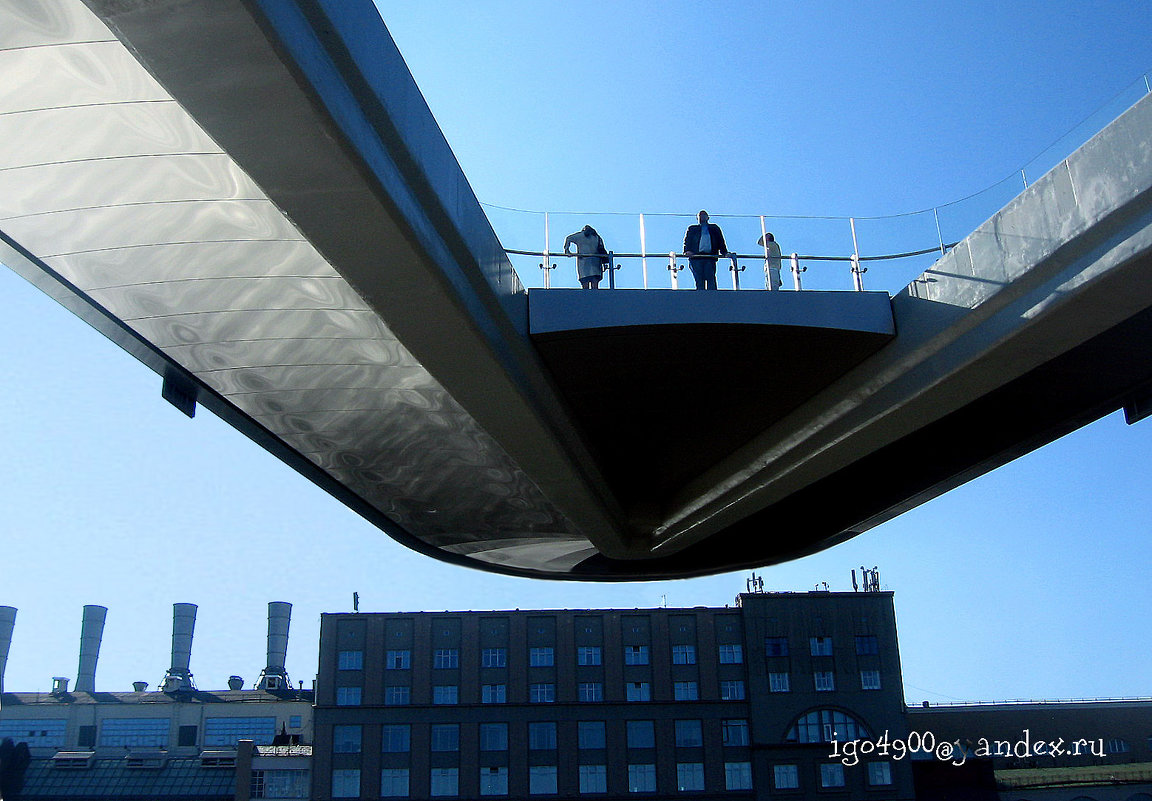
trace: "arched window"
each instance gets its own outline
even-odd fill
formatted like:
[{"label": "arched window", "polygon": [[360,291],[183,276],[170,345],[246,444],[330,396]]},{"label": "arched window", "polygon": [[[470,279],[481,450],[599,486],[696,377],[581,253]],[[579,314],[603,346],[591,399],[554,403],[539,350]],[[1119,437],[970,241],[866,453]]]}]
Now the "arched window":
[{"label": "arched window", "polygon": [[830,709],[819,709],[808,713],[799,718],[789,729],[785,737],[786,742],[813,743],[830,742],[834,739],[841,742],[869,737],[867,727],[855,717],[842,711]]}]

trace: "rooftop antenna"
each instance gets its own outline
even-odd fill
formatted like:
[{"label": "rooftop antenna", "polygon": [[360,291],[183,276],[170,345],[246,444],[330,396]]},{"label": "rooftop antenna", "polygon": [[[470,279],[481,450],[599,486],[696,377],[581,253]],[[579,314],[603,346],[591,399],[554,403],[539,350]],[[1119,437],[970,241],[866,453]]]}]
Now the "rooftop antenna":
[{"label": "rooftop antenna", "polygon": [[855,569],[852,569],[851,573],[851,577],[853,589],[854,593],[859,591],[857,582],[856,573]]},{"label": "rooftop antenna", "polygon": [[359,596],[358,592],[353,592],[353,604],[354,612],[358,612],[359,608]]}]

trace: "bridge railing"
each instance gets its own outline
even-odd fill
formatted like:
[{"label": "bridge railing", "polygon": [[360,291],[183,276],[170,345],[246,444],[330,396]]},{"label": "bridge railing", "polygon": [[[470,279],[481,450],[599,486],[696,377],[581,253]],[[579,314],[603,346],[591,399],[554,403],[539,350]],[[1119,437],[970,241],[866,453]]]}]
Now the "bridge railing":
[{"label": "bridge railing", "polygon": [[[782,274],[785,289],[884,290],[894,294],[919,277],[954,243],[964,238],[1050,169],[1152,90],[1150,76],[1142,75],[1084,118],[1029,161],[994,184],[958,200],[907,213],[877,216],[817,216],[766,214],[725,214],[709,208],[712,222],[722,227],[728,249],[737,252],[737,271],[720,266],[718,278],[721,286],[764,289],[762,235],[772,231],[783,253]],[[592,224],[614,255],[615,270],[604,278],[600,287],[633,288],[692,288],[691,277],[680,275],[685,259],[670,260],[670,254],[680,254],[686,227],[695,222],[695,209],[687,213],[548,212],[482,204],[503,244],[515,246],[506,251],[522,283],[529,287],[578,287],[575,265],[562,255],[564,237]],[[777,192],[778,202],[787,202],[786,192]]]}]

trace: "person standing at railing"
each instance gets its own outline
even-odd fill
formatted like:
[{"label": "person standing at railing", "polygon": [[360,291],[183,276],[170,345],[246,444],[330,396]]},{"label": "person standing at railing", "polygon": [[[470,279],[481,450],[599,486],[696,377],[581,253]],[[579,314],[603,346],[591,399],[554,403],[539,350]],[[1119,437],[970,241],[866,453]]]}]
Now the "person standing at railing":
[{"label": "person standing at railing", "polygon": [[781,250],[772,233],[768,232],[763,235],[757,244],[765,248],[765,281],[766,289],[774,291],[780,289],[782,285],[781,270]]},{"label": "person standing at railing", "polygon": [[718,257],[728,255],[722,231],[717,225],[708,222],[710,216],[702,209],[697,216],[698,224],[688,226],[685,237],[683,251],[689,260],[689,265],[696,283],[696,289],[718,289],[716,274]]},{"label": "person standing at railing", "polygon": [[576,249],[578,278],[583,289],[598,289],[599,283],[602,279],[604,266],[608,255],[601,237],[591,225],[585,225],[582,230],[566,237],[564,244],[564,253],[568,255],[574,255],[568,246],[574,245]]}]

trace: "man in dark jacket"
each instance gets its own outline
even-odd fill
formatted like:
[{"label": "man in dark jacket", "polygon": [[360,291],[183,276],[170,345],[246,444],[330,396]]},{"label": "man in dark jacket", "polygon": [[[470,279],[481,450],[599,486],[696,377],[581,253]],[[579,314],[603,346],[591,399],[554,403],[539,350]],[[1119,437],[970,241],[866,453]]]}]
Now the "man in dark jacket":
[{"label": "man in dark jacket", "polygon": [[708,223],[709,215],[702,209],[698,214],[699,224],[689,226],[685,236],[683,252],[689,259],[689,265],[696,283],[696,289],[717,289],[717,258],[728,254],[722,231],[717,225]]}]

